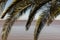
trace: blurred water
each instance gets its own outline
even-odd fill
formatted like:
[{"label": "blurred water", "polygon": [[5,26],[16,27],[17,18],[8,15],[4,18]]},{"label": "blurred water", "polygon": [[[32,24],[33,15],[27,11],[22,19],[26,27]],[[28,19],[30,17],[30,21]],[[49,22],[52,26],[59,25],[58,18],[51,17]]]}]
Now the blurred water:
[{"label": "blurred water", "polygon": [[[8,40],[33,40],[34,27],[36,25],[32,25],[28,31],[25,30],[25,26],[23,25],[17,26],[19,25],[14,25],[16,26],[13,26],[8,38]],[[53,25],[55,26],[52,25],[50,26],[45,26],[41,32],[39,39],[42,40],[60,40],[60,26],[58,25]],[[1,31],[2,27],[0,27],[0,40],[1,40]]]}]

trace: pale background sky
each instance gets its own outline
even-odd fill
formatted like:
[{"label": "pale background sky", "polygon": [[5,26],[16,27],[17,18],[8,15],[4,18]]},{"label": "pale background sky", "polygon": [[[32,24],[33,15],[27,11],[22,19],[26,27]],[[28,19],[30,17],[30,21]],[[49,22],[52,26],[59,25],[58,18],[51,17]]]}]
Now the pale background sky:
[{"label": "pale background sky", "polygon": [[[30,9],[28,10],[27,11],[24,15],[19,18],[19,20],[27,20],[29,15]],[[37,19],[40,13],[43,13],[41,12],[47,9],[47,7],[45,7],[41,9],[41,10],[37,11],[37,13],[34,19]],[[6,8],[10,3],[11,5],[12,0],[9,0],[7,3]],[[56,20],[60,20],[60,14],[59,16],[54,19]],[[43,9],[44,10],[42,10],[42,9]],[[6,20],[6,17],[5,18]]]}]

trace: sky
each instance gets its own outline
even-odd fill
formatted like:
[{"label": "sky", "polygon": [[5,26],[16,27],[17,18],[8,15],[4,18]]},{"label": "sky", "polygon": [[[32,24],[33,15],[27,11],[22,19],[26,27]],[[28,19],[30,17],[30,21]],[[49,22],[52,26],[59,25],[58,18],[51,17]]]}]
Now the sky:
[{"label": "sky", "polygon": [[[34,20],[38,19],[38,16],[45,10],[47,10],[47,8],[48,7],[44,6],[39,10],[38,10],[36,15],[34,19]],[[25,14],[21,16],[18,20],[27,20],[29,15],[30,9],[28,9]],[[8,0],[7,5],[6,3],[5,9],[11,4],[12,0]],[[56,17],[55,20],[60,20],[60,15]],[[6,19],[7,15],[6,17],[3,19]],[[42,9],[43,9],[43,10],[42,11]]]}]

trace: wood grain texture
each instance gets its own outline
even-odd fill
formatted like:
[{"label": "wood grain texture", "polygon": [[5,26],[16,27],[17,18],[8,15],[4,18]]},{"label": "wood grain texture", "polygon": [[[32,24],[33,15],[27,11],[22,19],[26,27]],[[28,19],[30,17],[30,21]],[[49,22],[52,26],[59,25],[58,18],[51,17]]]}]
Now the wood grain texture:
[{"label": "wood grain texture", "polygon": [[[16,21],[12,28],[11,33],[9,35],[8,40],[33,40],[33,36],[34,32],[35,21],[33,21],[31,26],[28,32],[27,30],[26,32],[25,27],[26,21]],[[60,40],[60,21],[58,20],[57,22],[56,20],[49,26],[45,26],[41,32],[40,37],[39,35],[39,40]],[[0,40],[1,40],[1,34],[2,26],[4,22],[4,21],[1,20],[0,23]]]}]

